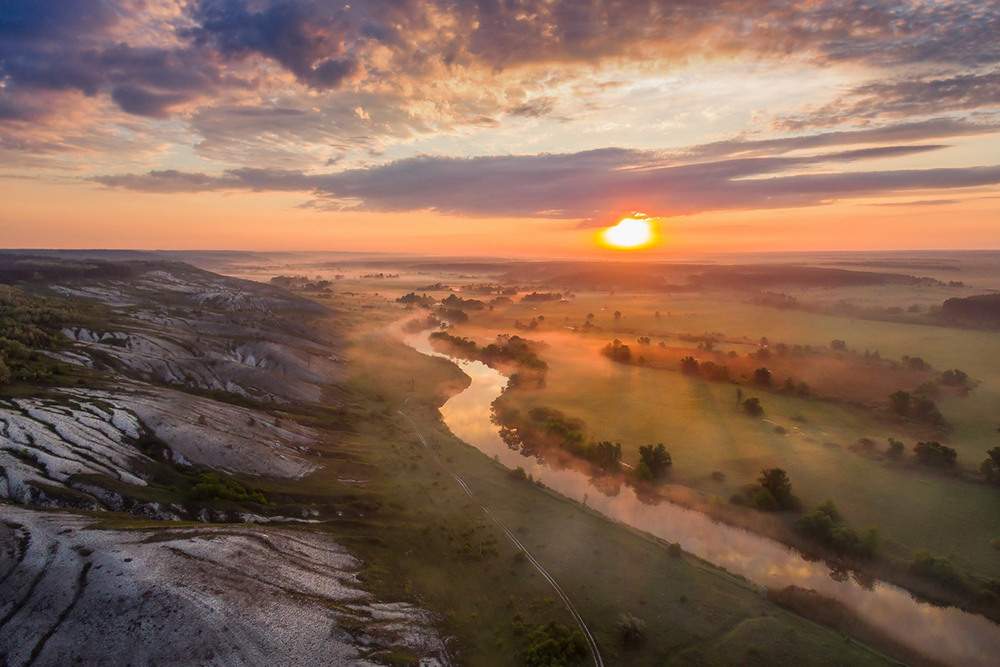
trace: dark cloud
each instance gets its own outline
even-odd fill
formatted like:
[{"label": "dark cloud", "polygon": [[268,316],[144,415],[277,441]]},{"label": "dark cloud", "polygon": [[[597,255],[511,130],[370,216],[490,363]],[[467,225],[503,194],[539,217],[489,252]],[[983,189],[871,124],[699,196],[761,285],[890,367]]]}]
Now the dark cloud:
[{"label": "dark cloud", "polygon": [[911,154],[938,148],[934,146],[874,148],[803,157],[740,158],[684,164],[654,152],[610,148],[573,154],[460,158],[421,156],[374,167],[329,174],[309,174],[292,170],[237,169],[217,176],[168,171],[100,177],[97,181],[106,186],[153,192],[190,192],[212,190],[294,191],[309,192],[316,198],[310,205],[335,210],[406,212],[426,210],[471,217],[542,217],[598,219],[619,211],[641,210],[651,215],[681,215],[713,210],[756,209],[819,205],[836,198],[869,195],[886,195],[916,190],[962,188],[1000,183],[1000,167],[848,172],[786,175],[792,170],[821,166],[831,170],[836,164]]},{"label": "dark cloud", "polygon": [[170,108],[181,104],[189,100],[189,96],[175,93],[158,93],[137,86],[123,85],[115,87],[112,91],[112,98],[121,109],[132,114],[153,117],[164,117],[168,115]]},{"label": "dark cloud", "polygon": [[[358,69],[357,57],[348,51],[345,43],[363,37],[362,30],[350,17],[346,6],[312,2],[287,0],[265,4],[261,10],[252,9],[248,3],[234,0],[203,0],[192,5],[191,15],[200,25],[183,33],[198,43],[212,45],[225,57],[241,57],[254,53],[274,60],[294,74],[300,82],[315,88],[337,88]],[[378,26],[367,24],[368,32],[375,30]]]}]

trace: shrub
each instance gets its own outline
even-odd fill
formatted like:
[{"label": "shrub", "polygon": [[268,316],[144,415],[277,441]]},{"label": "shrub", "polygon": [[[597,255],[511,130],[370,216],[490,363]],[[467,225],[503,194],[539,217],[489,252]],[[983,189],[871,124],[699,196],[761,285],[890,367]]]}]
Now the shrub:
[{"label": "shrub", "polygon": [[925,466],[943,468],[947,468],[954,467],[957,459],[957,451],[953,448],[943,445],[935,441],[918,442],[914,449],[918,462]]},{"label": "shrub", "polygon": [[644,641],[646,637],[646,623],[641,619],[628,613],[624,613],[619,616],[617,624],[618,631],[623,644],[626,646],[632,646],[640,643]]},{"label": "shrub", "polygon": [[529,645],[522,657],[522,663],[528,667],[550,667],[554,665],[573,665],[587,656],[587,647],[585,639],[579,630],[572,630],[568,627],[554,621],[550,621],[545,624],[538,626],[531,631],[528,636]]}]

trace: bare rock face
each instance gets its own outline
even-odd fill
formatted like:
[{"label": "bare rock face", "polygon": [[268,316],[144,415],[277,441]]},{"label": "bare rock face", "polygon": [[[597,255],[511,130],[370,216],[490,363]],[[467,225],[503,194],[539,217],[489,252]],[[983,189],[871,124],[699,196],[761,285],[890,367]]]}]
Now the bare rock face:
[{"label": "bare rock face", "polygon": [[11,665],[124,664],[334,665],[378,665],[380,656],[391,652],[410,656],[424,664],[449,664],[444,644],[431,627],[432,615],[409,605],[380,603],[360,587],[354,576],[360,563],[320,533],[250,526],[129,531],[91,530],[86,517],[52,514],[0,504],[0,662]]}]

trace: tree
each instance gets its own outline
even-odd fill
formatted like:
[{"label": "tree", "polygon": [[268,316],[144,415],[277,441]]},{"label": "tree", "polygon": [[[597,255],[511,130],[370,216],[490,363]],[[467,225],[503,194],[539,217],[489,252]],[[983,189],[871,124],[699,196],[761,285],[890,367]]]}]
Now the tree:
[{"label": "tree", "polygon": [[957,459],[957,451],[953,448],[941,444],[935,441],[930,441],[926,442],[918,442],[913,448],[919,463],[930,467],[947,468],[954,467]]},{"label": "tree", "polygon": [[984,474],[988,482],[996,484],[1000,484],[1000,447],[993,447],[987,451],[988,458],[982,462],[980,469]]},{"label": "tree", "polygon": [[619,615],[617,626],[623,645],[630,646],[641,643],[646,638],[646,624],[642,619],[627,613]]},{"label": "tree", "polygon": [[681,369],[682,373],[690,375],[696,375],[698,372],[699,363],[693,356],[686,356],[681,361]]},{"label": "tree", "polygon": [[830,342],[830,349],[837,351],[846,351],[847,347],[845,341],[839,339],[835,339]]},{"label": "tree", "polygon": [[780,468],[763,469],[757,480],[761,488],[767,491],[780,509],[790,509],[795,507],[797,503],[791,492],[791,483],[785,471]]},{"label": "tree", "polygon": [[965,386],[968,380],[968,377],[966,373],[958,369],[953,369],[942,372],[940,379],[941,383],[945,385],[960,387]]},{"label": "tree", "polygon": [[532,630],[528,636],[529,645],[522,657],[522,663],[529,667],[550,667],[554,665],[572,665],[587,656],[587,648],[586,641],[580,631],[569,627],[553,620]]},{"label": "tree", "polygon": [[910,412],[911,393],[902,390],[898,390],[889,396],[890,402],[890,406],[893,412],[902,416],[909,416]]},{"label": "tree", "polygon": [[623,363],[627,363],[631,361],[631,352],[629,346],[624,344],[620,340],[616,339],[602,349],[602,354],[615,361]]},{"label": "tree", "polygon": [[890,437],[888,440],[888,447],[886,453],[889,458],[897,460],[903,457],[904,449],[904,443],[896,439]]},{"label": "tree", "polygon": [[640,464],[645,464],[649,470],[653,478],[659,478],[666,473],[672,464],[672,460],[671,456],[662,443],[658,443],[655,447],[652,445],[642,445],[639,447],[640,459]]},{"label": "tree", "polygon": [[754,396],[743,401],[742,406],[745,413],[750,416],[760,416],[764,414],[764,409],[760,404],[759,399]]},{"label": "tree", "polygon": [[594,446],[592,460],[600,467],[605,470],[616,470],[620,467],[621,453],[621,444],[608,441],[601,441]]},{"label": "tree", "polygon": [[760,386],[770,386],[772,382],[771,372],[766,367],[762,367],[754,370],[753,383]]},{"label": "tree", "polygon": [[622,316],[622,315],[621,311],[616,310],[615,312],[614,310],[613,316],[615,320],[620,320]]}]

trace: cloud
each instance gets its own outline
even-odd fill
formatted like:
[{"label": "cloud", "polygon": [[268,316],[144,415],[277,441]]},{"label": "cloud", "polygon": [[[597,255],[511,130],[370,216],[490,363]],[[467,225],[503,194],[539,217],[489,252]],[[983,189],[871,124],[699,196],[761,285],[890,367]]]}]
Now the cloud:
[{"label": "cloud", "polygon": [[903,202],[893,202],[877,203],[871,204],[871,206],[884,207],[914,207],[941,206],[952,205],[961,203],[961,200],[951,199],[936,199],[932,200],[922,200]]},{"label": "cloud", "polygon": [[[807,57],[875,63],[961,63],[970,67],[1000,61],[1000,8],[993,3],[844,0],[836,3],[784,0],[726,0],[707,4],[690,0],[638,0],[626,3],[615,0],[522,0],[516,3],[476,0],[455,3],[448,0],[360,0],[347,4],[300,0],[199,0],[172,3],[177,16],[152,25],[142,23],[149,15],[147,3],[137,0],[7,0],[0,22],[0,72],[13,86],[82,91],[85,95],[108,94],[122,84],[177,95],[212,91],[206,82],[221,78],[220,64],[252,70],[254,57],[292,74],[301,85],[318,90],[340,89],[354,80],[360,85],[441,79],[461,68],[496,72],[518,67],[575,63],[591,65],[606,59],[685,61],[693,56],[734,55],[755,58]],[[538,110],[541,103],[524,100],[511,109]]]},{"label": "cloud", "polygon": [[119,107],[126,112],[137,115],[155,117],[164,117],[168,115],[170,108],[181,104],[191,99],[189,95],[174,93],[159,93],[137,86],[124,85],[115,87],[112,91],[112,98]]},{"label": "cloud", "polygon": [[[790,64],[828,68],[831,64],[863,65],[873,80],[842,96],[791,115],[781,109],[772,129],[806,131],[850,121],[870,124],[997,108],[1000,8],[996,2],[864,0],[720,0],[714,3],[691,0],[517,0],[357,0],[346,4],[312,0],[5,0],[0,15],[0,144],[6,147],[39,145],[43,141],[83,152],[78,125],[64,122],[67,111],[88,125],[85,133],[168,135],[177,142],[177,128],[156,121],[175,118],[197,156],[227,164],[306,168],[337,159],[360,165],[369,153],[425,138],[464,136],[473,132],[554,123],[618,122],[604,105],[613,81],[594,75],[603,66],[624,68],[617,85],[627,88],[632,78],[668,72],[692,62],[735,61],[747,66]],[[899,72],[932,71],[951,74],[900,76]],[[499,139],[473,151],[497,150]],[[765,156],[765,145],[757,142],[754,155]]]},{"label": "cloud", "polygon": [[196,45],[212,45],[222,56],[232,58],[255,54],[272,59],[294,74],[300,82],[314,88],[337,88],[358,69],[358,62],[344,43],[362,37],[360,28],[351,17],[346,6],[323,3],[288,0],[264,4],[264,8],[254,11],[247,3],[234,0],[203,0],[191,4],[190,15],[198,25],[181,33],[193,39]]},{"label": "cloud", "polygon": [[686,157],[703,159],[731,155],[753,156],[786,154],[795,151],[821,149],[847,145],[908,143],[967,136],[986,135],[1000,132],[1000,123],[980,123],[952,118],[933,118],[914,122],[898,123],[858,130],[830,131],[797,136],[768,139],[757,139],[750,137],[738,137],[722,140],[680,150],[678,154]]},{"label": "cloud", "polygon": [[834,101],[803,113],[781,117],[773,123],[777,129],[796,131],[841,124],[867,122],[878,119],[892,119],[924,116],[950,112],[1000,108],[1000,70],[993,69],[985,72],[965,73],[949,77],[927,78],[912,78],[888,81],[879,81],[855,87],[850,93]]},{"label": "cloud", "polygon": [[469,217],[579,218],[593,221],[622,211],[641,210],[653,216],[683,215],[715,210],[763,209],[820,205],[836,198],[896,194],[910,191],[972,187],[1000,183],[1000,167],[800,173],[796,170],[824,168],[939,149],[939,146],[877,147],[801,157],[735,158],[685,164],[658,152],[618,149],[606,149],[577,153],[464,158],[420,156],[373,167],[326,174],[310,174],[294,170],[235,169],[216,175],[167,171],[98,177],[97,181],[108,187],[154,192],[191,192],[217,190],[298,191],[312,193],[310,206],[332,210],[357,210],[402,213],[422,210]]}]

